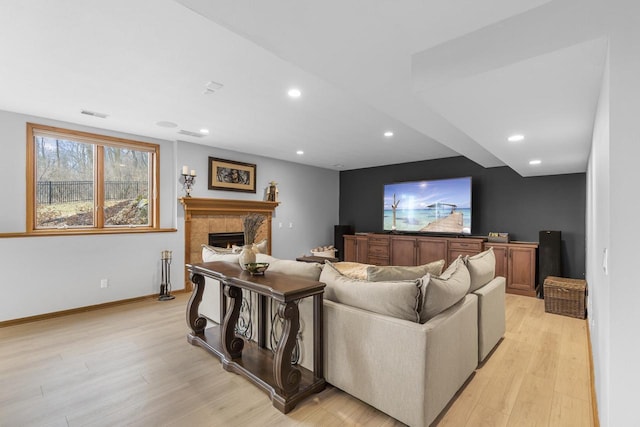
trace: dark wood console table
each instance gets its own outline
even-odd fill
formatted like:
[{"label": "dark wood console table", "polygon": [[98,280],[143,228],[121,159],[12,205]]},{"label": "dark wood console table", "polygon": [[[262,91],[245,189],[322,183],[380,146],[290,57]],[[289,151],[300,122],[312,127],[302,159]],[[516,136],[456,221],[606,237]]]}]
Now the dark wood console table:
[{"label": "dark wood console table", "polygon": [[[237,263],[221,262],[186,265],[192,275],[191,279],[195,286],[186,311],[187,322],[192,331],[188,336],[188,342],[201,347],[220,358],[224,369],[244,376],[269,395],[275,408],[284,413],[289,412],[302,399],[325,388],[323,369],[323,301],[324,284],[316,281],[307,280],[267,271],[264,276],[251,276],[247,271],[243,271]],[[300,324],[298,306],[296,301],[308,297],[313,297],[313,313],[314,363],[312,372],[303,367],[291,364],[292,354]],[[258,296],[258,331],[257,342],[246,340],[236,334],[234,329],[240,313],[243,289],[255,292]],[[204,276],[220,281],[221,311],[224,317],[224,323],[207,328],[207,321],[197,313],[202,297],[205,283]],[[266,307],[267,297],[278,303],[278,314],[284,322],[283,333],[274,353],[266,347]],[[230,300],[227,310],[226,298]]]}]

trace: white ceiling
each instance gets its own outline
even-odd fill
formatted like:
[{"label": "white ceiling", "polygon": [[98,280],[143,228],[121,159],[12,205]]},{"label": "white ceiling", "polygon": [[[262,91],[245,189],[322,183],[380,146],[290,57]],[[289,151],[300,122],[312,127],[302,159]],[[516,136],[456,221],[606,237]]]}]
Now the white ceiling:
[{"label": "white ceiling", "polygon": [[[463,155],[485,167],[508,165],[523,176],[585,172],[607,45],[605,0],[402,0],[354,0],[233,2],[218,0],[113,0],[106,2],[79,0],[1,0],[0,7],[0,109],[150,137],[191,142],[339,170]],[[212,94],[203,94],[209,81],[223,83],[223,88]],[[182,129],[198,133],[204,127],[211,132],[199,138],[176,133]],[[106,120],[79,114],[82,109],[108,114]],[[292,86],[302,89],[302,97],[292,100],[285,93]],[[525,140],[515,144],[505,140],[512,132],[525,134]],[[158,126],[159,120],[177,123],[177,129]],[[541,159],[541,165],[530,166],[530,159]],[[392,139],[382,136],[387,129],[394,132]]]}]

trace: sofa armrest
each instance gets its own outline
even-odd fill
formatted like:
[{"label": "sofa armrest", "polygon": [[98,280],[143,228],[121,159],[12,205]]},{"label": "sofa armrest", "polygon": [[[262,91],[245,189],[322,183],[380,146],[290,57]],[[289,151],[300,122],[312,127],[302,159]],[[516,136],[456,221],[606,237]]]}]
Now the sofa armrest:
[{"label": "sofa armrest", "polygon": [[325,376],[328,382],[399,420],[410,425],[427,425],[433,421],[476,367],[477,363],[477,296],[468,294],[462,301],[424,324],[419,324],[374,313],[330,301],[324,301],[324,364]]},{"label": "sofa armrest", "polygon": [[478,362],[482,362],[492,350],[504,335],[506,330],[505,297],[505,291],[506,281],[504,277],[497,276],[487,284],[473,292],[478,296]]}]

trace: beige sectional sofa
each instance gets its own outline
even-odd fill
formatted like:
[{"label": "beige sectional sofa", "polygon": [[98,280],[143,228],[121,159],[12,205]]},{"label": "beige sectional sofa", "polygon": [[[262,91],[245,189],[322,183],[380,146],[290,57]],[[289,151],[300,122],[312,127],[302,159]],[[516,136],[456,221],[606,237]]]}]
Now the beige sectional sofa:
[{"label": "beige sectional sofa", "polygon": [[[403,268],[392,267],[358,266],[351,263],[326,264],[323,268],[317,264],[275,259],[266,255],[258,255],[259,261],[272,262],[268,271],[277,271],[320,280],[326,284],[324,306],[324,370],[326,381],[410,426],[427,426],[432,423],[459,389],[500,340],[505,331],[505,315],[504,304],[505,278],[494,277],[495,263],[494,252],[490,251],[465,259],[459,258],[440,274],[443,262],[425,274],[427,266]],[[312,354],[312,301],[302,300],[300,304],[301,327],[300,340],[300,364],[309,369],[313,366]],[[216,322],[220,321],[219,304],[215,302],[219,284],[207,278],[204,297],[200,308],[201,314]],[[226,260],[203,253],[203,260]]]}]

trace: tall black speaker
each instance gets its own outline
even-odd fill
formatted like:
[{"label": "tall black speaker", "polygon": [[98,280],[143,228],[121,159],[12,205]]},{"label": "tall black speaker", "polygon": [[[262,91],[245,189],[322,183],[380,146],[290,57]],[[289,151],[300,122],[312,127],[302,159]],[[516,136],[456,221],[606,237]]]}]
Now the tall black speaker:
[{"label": "tall black speaker", "polygon": [[334,246],[337,250],[336,256],[340,261],[344,261],[344,240],[343,236],[353,234],[353,227],[349,225],[334,225]]},{"label": "tall black speaker", "polygon": [[562,276],[561,238],[561,231],[539,231],[538,269],[538,285],[537,294],[539,298],[544,298],[544,288],[543,286],[545,278],[549,276]]}]

